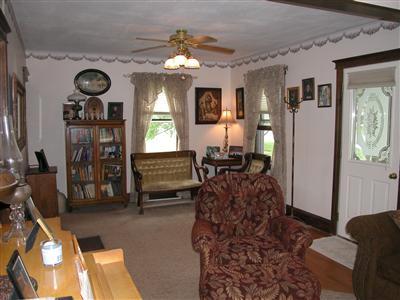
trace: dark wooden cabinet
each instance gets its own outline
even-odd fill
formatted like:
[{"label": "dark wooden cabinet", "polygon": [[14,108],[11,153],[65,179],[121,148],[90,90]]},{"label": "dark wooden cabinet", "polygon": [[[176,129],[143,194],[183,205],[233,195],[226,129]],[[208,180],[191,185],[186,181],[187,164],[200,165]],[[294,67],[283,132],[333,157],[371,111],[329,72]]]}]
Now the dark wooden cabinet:
[{"label": "dark wooden cabinet", "polygon": [[65,122],[66,148],[67,184],[68,196],[68,205],[69,209],[76,207],[95,204],[119,202],[127,205],[128,201],[126,190],[126,165],[125,120],[70,120]]},{"label": "dark wooden cabinet", "polygon": [[58,216],[58,207],[57,184],[56,178],[57,172],[57,167],[53,166],[46,172],[39,172],[38,167],[29,167],[26,173],[26,177],[27,183],[31,186],[32,192],[32,198],[36,206],[40,212],[45,218],[49,218]]}]

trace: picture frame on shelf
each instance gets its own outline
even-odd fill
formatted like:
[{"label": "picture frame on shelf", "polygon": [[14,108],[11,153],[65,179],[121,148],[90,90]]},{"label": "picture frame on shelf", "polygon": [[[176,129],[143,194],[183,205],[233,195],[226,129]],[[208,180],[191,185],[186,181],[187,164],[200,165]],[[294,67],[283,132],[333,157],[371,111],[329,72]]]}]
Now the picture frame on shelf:
[{"label": "picture frame on shelf", "polygon": [[[300,96],[300,88],[298,87],[289,87],[291,88],[287,88],[287,100],[289,104],[287,104],[288,109],[289,109],[293,106],[293,107],[298,109],[299,108]],[[292,104],[297,103],[297,105],[292,105]]]},{"label": "picture frame on shelf", "polygon": [[237,88],[236,91],[236,119],[244,119],[245,115],[244,100],[244,89],[243,87],[241,88]]},{"label": "picture frame on shelf", "polygon": [[63,103],[63,120],[72,120],[74,116],[74,111],[73,109],[74,103],[69,102],[67,103]]},{"label": "picture frame on shelf", "polygon": [[235,146],[231,145],[230,147],[229,145],[228,156],[228,157],[233,158],[242,159],[243,155],[243,146]]},{"label": "picture frame on shelf", "polygon": [[302,100],[305,101],[314,100],[315,98],[315,83],[314,78],[308,78],[302,80]]},{"label": "picture frame on shelf", "polygon": [[320,84],[322,85],[318,85],[318,107],[331,107],[332,105],[332,85],[330,84]]},{"label": "picture frame on shelf", "polygon": [[216,124],[220,118],[222,109],[221,110],[222,104],[222,88],[211,88],[195,87],[195,124]]},{"label": "picture frame on shelf", "polygon": [[123,102],[109,102],[108,105],[108,110],[107,119],[110,120],[122,120],[123,118]]}]

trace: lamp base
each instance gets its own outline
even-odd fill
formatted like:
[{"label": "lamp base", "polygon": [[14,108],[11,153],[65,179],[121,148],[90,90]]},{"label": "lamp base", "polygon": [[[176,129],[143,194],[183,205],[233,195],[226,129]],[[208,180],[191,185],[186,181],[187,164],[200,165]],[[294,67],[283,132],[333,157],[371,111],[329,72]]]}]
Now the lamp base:
[{"label": "lamp base", "polygon": [[25,221],[24,206],[23,202],[18,204],[11,204],[10,207],[11,210],[9,218],[11,222],[9,230],[3,234],[2,239],[2,243],[6,243],[13,239],[15,239],[18,244],[24,245],[29,232],[25,227]]}]

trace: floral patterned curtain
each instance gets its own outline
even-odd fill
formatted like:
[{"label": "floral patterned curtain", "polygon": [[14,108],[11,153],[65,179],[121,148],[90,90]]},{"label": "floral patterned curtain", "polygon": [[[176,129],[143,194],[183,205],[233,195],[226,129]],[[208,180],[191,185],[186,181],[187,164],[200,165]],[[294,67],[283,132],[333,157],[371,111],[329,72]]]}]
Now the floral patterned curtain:
[{"label": "floral patterned curtain", "polygon": [[244,75],[245,89],[245,109],[246,113],[244,127],[244,139],[243,143],[245,152],[253,152],[255,148],[255,141],[257,126],[259,119],[261,104],[262,93],[265,92],[267,98],[272,129],[274,137],[274,147],[272,161],[272,166],[271,175],[275,177],[281,186],[283,191],[286,191],[286,157],[285,134],[285,104],[283,100],[285,84],[285,65],[275,65],[272,66],[250,71]]}]

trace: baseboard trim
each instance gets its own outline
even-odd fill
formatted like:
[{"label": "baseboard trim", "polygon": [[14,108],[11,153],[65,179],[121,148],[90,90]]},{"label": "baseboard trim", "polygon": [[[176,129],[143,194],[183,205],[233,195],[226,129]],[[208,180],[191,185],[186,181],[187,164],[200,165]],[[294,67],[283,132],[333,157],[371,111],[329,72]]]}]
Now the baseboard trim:
[{"label": "baseboard trim", "polygon": [[[333,233],[331,232],[332,226],[332,221],[303,210],[296,208],[294,208],[294,216],[300,219],[305,222],[305,223],[321,230],[328,233]],[[290,215],[290,205],[286,205],[286,215]]]}]

